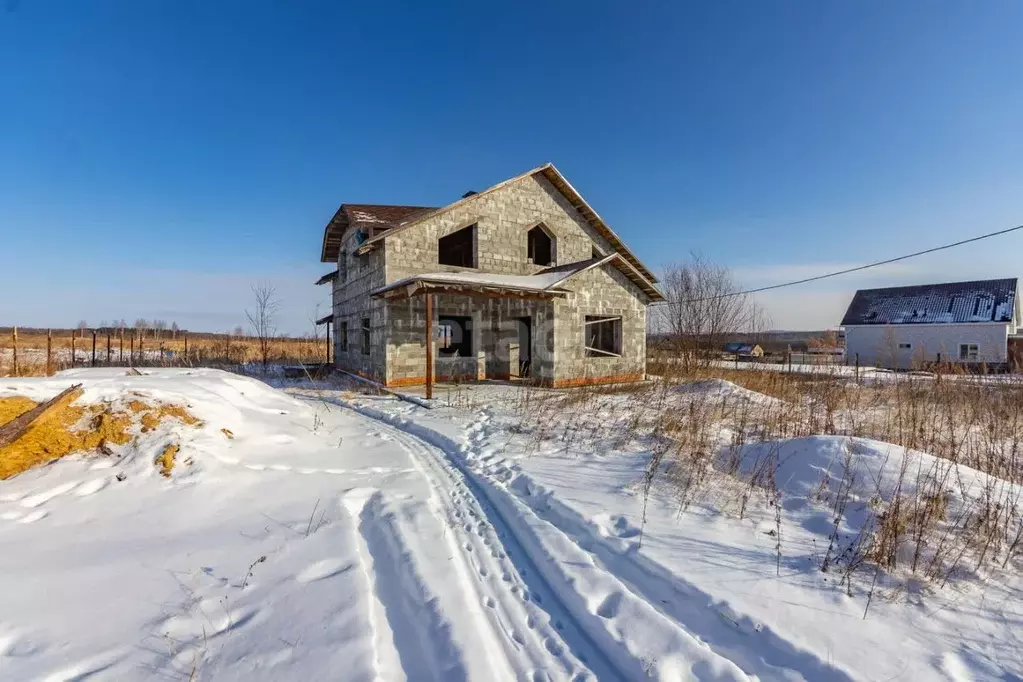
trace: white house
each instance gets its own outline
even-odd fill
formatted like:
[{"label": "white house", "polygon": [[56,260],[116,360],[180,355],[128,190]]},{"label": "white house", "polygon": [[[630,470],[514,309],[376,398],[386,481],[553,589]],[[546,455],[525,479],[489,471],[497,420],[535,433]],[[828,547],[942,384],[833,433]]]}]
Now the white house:
[{"label": "white house", "polygon": [[1017,279],[1013,278],[861,290],[857,291],[842,321],[846,338],[847,357],[851,362],[858,357],[859,364],[905,369],[936,361],[996,365],[1008,362],[1008,336],[1016,334],[1020,319]]}]

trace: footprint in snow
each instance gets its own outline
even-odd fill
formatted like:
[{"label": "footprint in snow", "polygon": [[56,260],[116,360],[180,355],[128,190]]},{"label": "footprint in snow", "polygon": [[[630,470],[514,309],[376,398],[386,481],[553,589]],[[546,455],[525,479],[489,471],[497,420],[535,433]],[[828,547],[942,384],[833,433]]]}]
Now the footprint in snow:
[{"label": "footprint in snow", "polygon": [[105,478],[98,478],[83,484],[77,488],[73,493],[77,496],[82,497],[94,494],[107,486],[109,481]]},{"label": "footprint in snow", "polygon": [[37,510],[37,511],[30,513],[23,517],[19,519],[19,523],[27,524],[28,523],[33,523],[42,519],[48,516],[48,512],[44,510]]},{"label": "footprint in snow", "polygon": [[302,583],[308,583],[325,579],[335,576],[348,571],[355,567],[355,564],[340,558],[332,558],[318,561],[308,566],[296,575],[296,581]]},{"label": "footprint in snow", "polygon": [[21,502],[22,507],[33,508],[38,507],[53,498],[66,493],[72,490],[78,485],[77,481],[60,485],[47,491],[25,498]]},{"label": "footprint in snow", "polygon": [[624,597],[621,592],[614,592],[605,598],[601,604],[597,607],[597,615],[603,618],[608,619],[616,617],[620,610]]}]

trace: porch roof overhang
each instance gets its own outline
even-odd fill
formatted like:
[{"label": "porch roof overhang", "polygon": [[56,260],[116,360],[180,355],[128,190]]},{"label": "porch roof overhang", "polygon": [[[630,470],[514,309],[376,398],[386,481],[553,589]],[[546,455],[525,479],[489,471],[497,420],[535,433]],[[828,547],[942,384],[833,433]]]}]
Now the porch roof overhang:
[{"label": "porch roof overhang", "polygon": [[316,280],[316,286],[319,286],[321,284],[325,284],[334,280],[338,279],[338,270],[332,270]]},{"label": "porch roof overhang", "polygon": [[316,286],[332,282],[337,279],[338,275],[338,270],[334,270],[324,275],[318,279],[315,283]]},{"label": "porch roof overhang", "polygon": [[434,273],[412,276],[395,282],[372,292],[372,296],[392,300],[410,298],[418,295],[444,293],[494,298],[549,299],[566,296],[569,292],[553,286],[558,280],[548,276],[516,276],[512,275],[500,276],[490,276],[474,273]]},{"label": "porch roof overhang", "polygon": [[315,325],[328,324],[332,322],[335,316],[331,313],[315,321]]}]

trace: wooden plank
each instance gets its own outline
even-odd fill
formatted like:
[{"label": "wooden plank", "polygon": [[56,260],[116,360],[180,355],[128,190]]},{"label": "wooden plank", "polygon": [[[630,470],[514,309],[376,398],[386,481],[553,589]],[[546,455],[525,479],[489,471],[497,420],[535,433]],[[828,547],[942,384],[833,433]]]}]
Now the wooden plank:
[{"label": "wooden plank", "polygon": [[82,395],[83,391],[80,384],[75,384],[65,390],[49,401],[42,403],[0,427],[0,448],[10,445],[24,434],[30,426],[51,411],[68,404]]},{"label": "wooden plank", "polygon": [[433,330],[432,326],[433,310],[433,301],[434,297],[431,293],[426,296],[426,387],[425,393],[427,401],[433,398],[433,367],[432,336]]}]

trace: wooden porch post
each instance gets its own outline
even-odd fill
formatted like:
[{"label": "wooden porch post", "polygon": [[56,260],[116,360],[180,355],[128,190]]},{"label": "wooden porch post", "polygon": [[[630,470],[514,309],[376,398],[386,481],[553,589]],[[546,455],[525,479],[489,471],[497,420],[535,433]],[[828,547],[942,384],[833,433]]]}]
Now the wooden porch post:
[{"label": "wooden porch post", "polygon": [[326,363],[330,365],[331,355],[331,333],[332,321],[326,322]]},{"label": "wooden porch post", "polygon": [[433,295],[428,293],[426,296],[426,383],[426,397],[428,400],[433,398],[433,378],[432,327],[433,307]]}]

